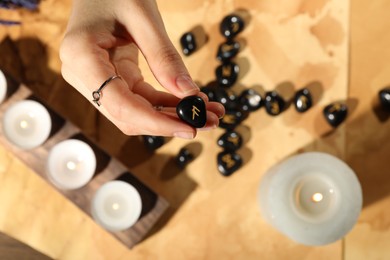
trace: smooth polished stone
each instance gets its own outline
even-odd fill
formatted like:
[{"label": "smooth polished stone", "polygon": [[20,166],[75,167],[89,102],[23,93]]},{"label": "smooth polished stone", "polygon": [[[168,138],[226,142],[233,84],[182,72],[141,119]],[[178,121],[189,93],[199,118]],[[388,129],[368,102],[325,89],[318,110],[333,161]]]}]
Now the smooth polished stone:
[{"label": "smooth polished stone", "polygon": [[153,151],[159,148],[164,145],[165,141],[164,137],[160,136],[155,136],[145,135],[144,134],[143,139],[145,146],[148,150]]},{"label": "smooth polished stone", "polygon": [[390,87],[388,87],[383,89],[378,93],[379,95],[379,99],[382,107],[383,107],[388,110],[390,110]]},{"label": "smooth polished stone", "polygon": [[218,169],[221,174],[225,176],[229,176],[239,169],[242,165],[243,163],[242,159],[240,155],[236,153],[228,151],[222,151],[224,152],[220,152],[217,156],[217,159]]},{"label": "smooth polished stone", "polygon": [[237,107],[237,97],[233,91],[232,90],[219,87],[219,88],[216,89],[215,94],[215,101],[221,103],[225,108],[226,109],[233,109]]},{"label": "smooth polished stone", "polygon": [[306,88],[299,90],[295,95],[294,100],[294,104],[297,111],[301,113],[305,112],[311,108],[312,106],[312,97],[310,91]]},{"label": "smooth polished stone", "polygon": [[246,89],[240,94],[239,101],[241,105],[241,109],[245,111],[255,111],[259,109],[262,105],[263,103],[263,99],[259,93],[253,89]]},{"label": "smooth polished stone", "polygon": [[182,53],[187,56],[191,55],[192,53],[196,51],[197,47],[195,36],[193,33],[189,32],[186,33],[181,36],[180,41],[180,42],[182,50]]},{"label": "smooth polished stone", "polygon": [[232,15],[225,16],[221,22],[220,27],[220,33],[225,37],[228,39],[232,39],[233,38],[242,31],[243,31],[244,27],[245,26],[244,21],[240,16],[234,14]]},{"label": "smooth polished stone", "polygon": [[225,111],[225,115],[220,119],[219,126],[220,127],[224,129],[231,130],[235,128],[238,125],[244,120],[245,115],[242,111],[235,109],[231,109],[233,110],[227,110]]},{"label": "smooth polished stone", "polygon": [[215,72],[216,73],[216,77],[219,84],[224,87],[230,87],[236,83],[238,77],[239,71],[239,67],[236,63],[232,62],[228,62],[218,66]]},{"label": "smooth polished stone", "polygon": [[239,42],[232,40],[227,40],[229,41],[220,44],[217,53],[217,59],[222,62],[226,62],[230,60],[236,56],[239,52],[240,48],[240,46]]},{"label": "smooth polished stone", "polygon": [[220,147],[224,148],[224,150],[229,151],[235,151],[242,147],[243,139],[242,137],[238,132],[234,131],[227,131],[227,132],[221,135],[218,140],[217,143]]},{"label": "smooth polished stone", "polygon": [[220,85],[217,80],[215,80],[208,82],[206,85],[200,88],[200,91],[204,93],[208,96],[210,102],[211,101],[217,101],[216,98],[216,92],[220,89],[221,89]]},{"label": "smooth polished stone", "polygon": [[184,98],[179,102],[179,103],[176,108],[177,116],[178,114],[179,118],[188,124],[196,128],[201,128],[206,125],[207,117],[206,108],[205,103],[202,98],[201,98],[197,96],[189,96]]},{"label": "smooth polished stone", "polygon": [[348,111],[348,109],[346,105],[341,103],[336,102],[328,105],[324,108],[323,113],[327,121],[332,127],[336,127],[340,125],[346,118]]},{"label": "smooth polished stone", "polygon": [[183,147],[184,148],[181,148],[175,159],[176,163],[177,164],[179,168],[184,169],[187,164],[191,162],[194,158],[194,156],[187,148]]},{"label": "smooth polished stone", "polygon": [[283,98],[275,91],[270,91],[272,92],[267,92],[265,96],[265,103],[264,103],[266,110],[268,114],[274,116],[278,115],[283,111],[285,106],[285,102]]}]

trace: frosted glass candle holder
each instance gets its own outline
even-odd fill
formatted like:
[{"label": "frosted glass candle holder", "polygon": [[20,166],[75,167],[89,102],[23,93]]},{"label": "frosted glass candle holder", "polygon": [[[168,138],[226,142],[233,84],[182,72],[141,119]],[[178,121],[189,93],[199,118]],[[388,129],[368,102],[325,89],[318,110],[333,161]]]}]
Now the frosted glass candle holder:
[{"label": "frosted glass candle holder", "polygon": [[299,243],[307,245],[325,245],[336,241],[344,237],[354,227],[362,208],[362,192],[360,184],[353,170],[342,161],[332,155],[316,152],[310,152],[294,156],[273,166],[264,176],[259,186],[258,197],[261,213],[265,220],[286,236]]},{"label": "frosted glass candle holder", "polygon": [[74,139],[68,139],[57,144],[50,150],[47,161],[47,172],[48,178],[57,188],[65,190],[71,190],[80,188],[86,185],[92,178],[96,169],[96,157],[91,147],[86,143],[82,141]]},{"label": "frosted glass candle holder", "polygon": [[0,69],[0,105],[5,100],[8,89],[8,86],[6,78],[3,72]]},{"label": "frosted glass candle holder", "polygon": [[41,103],[31,100],[23,100],[13,104],[5,111],[2,122],[3,130],[5,136],[7,140],[16,146],[22,149],[32,149],[37,147],[44,143],[49,136],[51,130],[52,124],[50,115],[47,109]]},{"label": "frosted glass candle holder", "polygon": [[142,203],[140,195],[134,187],[128,183],[123,181],[116,180],[105,183],[98,189],[93,198],[91,206],[91,213],[96,222],[107,230],[112,231],[121,231],[129,228],[135,224],[141,215],[142,207]]}]

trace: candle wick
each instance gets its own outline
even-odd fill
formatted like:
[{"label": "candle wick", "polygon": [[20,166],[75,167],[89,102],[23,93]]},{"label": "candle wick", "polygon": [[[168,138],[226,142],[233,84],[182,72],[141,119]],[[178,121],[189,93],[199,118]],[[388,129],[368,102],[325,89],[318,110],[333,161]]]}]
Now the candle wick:
[{"label": "candle wick", "polygon": [[315,193],[314,195],[313,193],[312,200],[313,202],[318,203],[316,202],[321,202],[323,199],[323,194],[319,193]]}]

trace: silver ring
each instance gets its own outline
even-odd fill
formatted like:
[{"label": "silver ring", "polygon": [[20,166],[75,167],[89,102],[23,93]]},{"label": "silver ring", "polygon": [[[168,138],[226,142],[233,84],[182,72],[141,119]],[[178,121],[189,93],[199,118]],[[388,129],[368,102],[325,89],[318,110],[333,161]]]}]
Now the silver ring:
[{"label": "silver ring", "polygon": [[101,98],[103,93],[102,92],[103,88],[111,81],[118,78],[119,79],[121,79],[121,76],[119,75],[114,75],[109,78],[104,82],[103,83],[97,90],[92,92],[93,102],[97,104],[99,107],[101,104],[101,102],[99,101]]}]

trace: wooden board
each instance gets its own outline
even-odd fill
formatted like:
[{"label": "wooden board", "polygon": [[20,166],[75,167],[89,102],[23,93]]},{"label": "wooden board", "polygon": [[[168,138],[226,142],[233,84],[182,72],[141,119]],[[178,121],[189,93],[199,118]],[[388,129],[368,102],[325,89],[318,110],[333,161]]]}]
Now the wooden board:
[{"label": "wooden board", "polygon": [[[103,184],[108,181],[116,179],[126,181],[136,188],[141,197],[143,207],[140,218],[131,228],[118,232],[112,232],[112,234],[128,247],[131,248],[142,240],[148,233],[169,206],[166,200],[155,193],[136,178],[117,160],[107,154],[83,135],[78,128],[69,122],[63,119],[49,108],[47,107],[51,115],[52,125],[52,132],[50,137],[44,144],[36,148],[29,150],[23,150],[13,145],[6,138],[3,132],[3,127],[0,128],[0,142],[10,151],[11,151],[35,172],[50,183],[46,171],[46,159],[51,148],[63,140],[72,139],[79,139],[89,144],[92,148],[97,158],[97,167],[94,178],[85,186],[79,189],[70,191],[58,189],[61,193],[78,206],[83,211],[90,215],[90,206],[93,196],[98,188]],[[28,99],[35,99],[30,90],[21,84],[5,102],[0,105],[0,117],[2,117],[9,106],[21,100]]]},{"label": "wooden board", "polygon": [[28,246],[2,233],[0,233],[0,259],[5,260],[21,259],[38,260],[50,260],[53,258],[50,258],[40,253]]}]

